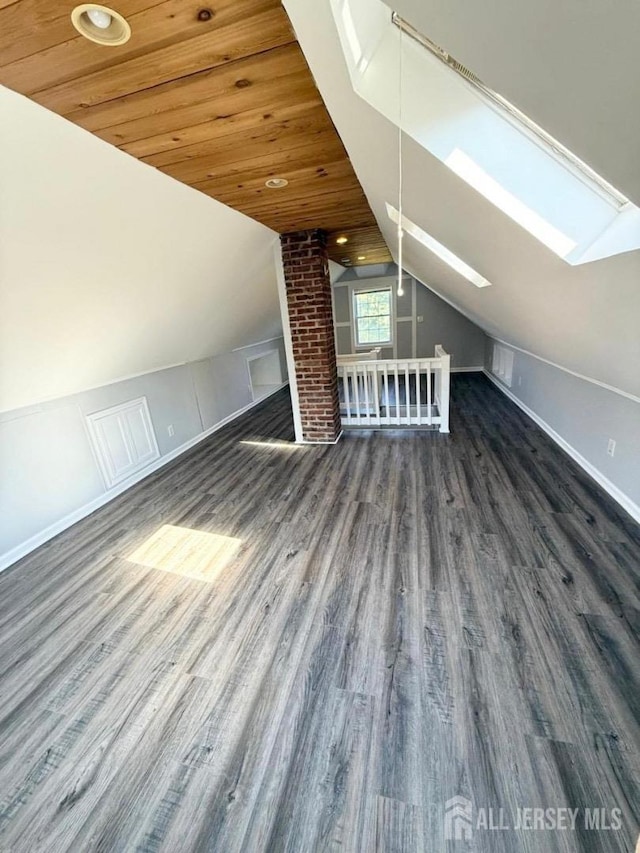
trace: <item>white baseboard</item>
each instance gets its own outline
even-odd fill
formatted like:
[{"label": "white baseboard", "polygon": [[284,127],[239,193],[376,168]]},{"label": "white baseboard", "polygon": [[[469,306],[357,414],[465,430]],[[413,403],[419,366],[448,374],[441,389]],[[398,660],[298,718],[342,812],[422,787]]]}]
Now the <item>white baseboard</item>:
[{"label": "white baseboard", "polygon": [[295,444],[311,446],[328,445],[336,445],[344,434],[342,428],[336,439],[332,441],[311,441],[303,439],[301,440],[296,440]]},{"label": "white baseboard", "polygon": [[485,368],[483,371],[489,380],[520,408],[588,474],[636,521],[640,524],[640,507],[625,494],[600,471],[596,468],[545,421],[524,403],[509,389],[498,380]]},{"label": "white baseboard", "polygon": [[450,368],[450,373],[463,373],[484,372],[484,365],[479,366],[461,367],[454,367]]},{"label": "white baseboard", "polygon": [[0,571],[7,568],[57,535],[103,506],[127,490],[169,463],[220,429],[228,423],[236,419],[288,385],[288,381],[270,393],[234,412],[203,432],[158,459],[142,470],[61,519],[0,556]]}]

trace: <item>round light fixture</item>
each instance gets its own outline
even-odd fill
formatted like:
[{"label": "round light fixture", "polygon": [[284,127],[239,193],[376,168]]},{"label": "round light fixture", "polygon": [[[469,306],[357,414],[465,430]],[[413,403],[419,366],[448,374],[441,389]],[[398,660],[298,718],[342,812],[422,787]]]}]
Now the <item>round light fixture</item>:
[{"label": "round light fixture", "polygon": [[265,181],[265,186],[269,188],[277,189],[286,187],[289,183],[287,179],[281,178],[272,178]]},{"label": "round light fixture", "polygon": [[345,236],[341,236],[336,239],[336,243],[339,245],[343,245],[347,243],[349,238]]},{"label": "round light fixture", "polygon": [[116,46],[126,43],[132,34],[130,26],[124,17],[110,8],[96,4],[81,4],[73,9],[71,16],[72,23],[76,30],[86,38],[95,43],[107,46]]},{"label": "round light fixture", "polygon": [[362,261],[366,260],[366,256],[362,255],[357,256],[357,258],[358,261]]}]

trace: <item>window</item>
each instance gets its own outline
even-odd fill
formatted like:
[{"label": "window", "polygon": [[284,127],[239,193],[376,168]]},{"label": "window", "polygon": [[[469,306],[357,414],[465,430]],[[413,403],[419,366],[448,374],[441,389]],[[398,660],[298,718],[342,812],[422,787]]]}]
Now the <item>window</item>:
[{"label": "window", "polygon": [[375,290],[354,292],[354,308],[356,343],[357,347],[372,344],[390,343],[392,339],[391,334],[391,288]]}]

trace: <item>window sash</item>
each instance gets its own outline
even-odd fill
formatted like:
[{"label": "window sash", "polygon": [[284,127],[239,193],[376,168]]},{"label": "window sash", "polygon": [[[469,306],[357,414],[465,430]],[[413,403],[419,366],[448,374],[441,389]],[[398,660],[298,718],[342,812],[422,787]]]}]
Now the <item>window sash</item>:
[{"label": "window sash", "polygon": [[[354,292],[354,305],[356,340],[358,346],[381,343],[390,343],[392,339],[392,317],[391,290],[387,288],[371,291]],[[379,297],[374,300],[370,297]],[[385,299],[379,299],[382,295]]]}]

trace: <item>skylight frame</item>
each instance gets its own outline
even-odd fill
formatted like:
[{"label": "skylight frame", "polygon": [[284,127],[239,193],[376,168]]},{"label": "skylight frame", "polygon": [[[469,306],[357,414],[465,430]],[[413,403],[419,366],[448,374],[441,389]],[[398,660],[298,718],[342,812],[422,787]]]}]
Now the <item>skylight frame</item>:
[{"label": "skylight frame", "polygon": [[435,56],[454,72],[484,100],[488,106],[495,110],[516,129],[523,133],[558,163],[595,192],[618,212],[630,204],[629,199],[607,181],[587,164],[506,99],[487,85],[446,51],[415,28],[394,11],[391,18],[393,24]]},{"label": "skylight frame", "polygon": [[[492,283],[440,242],[403,214],[402,219],[402,228],[404,232],[416,240],[464,278],[478,288],[492,287]],[[386,207],[388,218],[397,225],[400,218],[399,211],[392,205],[387,202]]]}]

